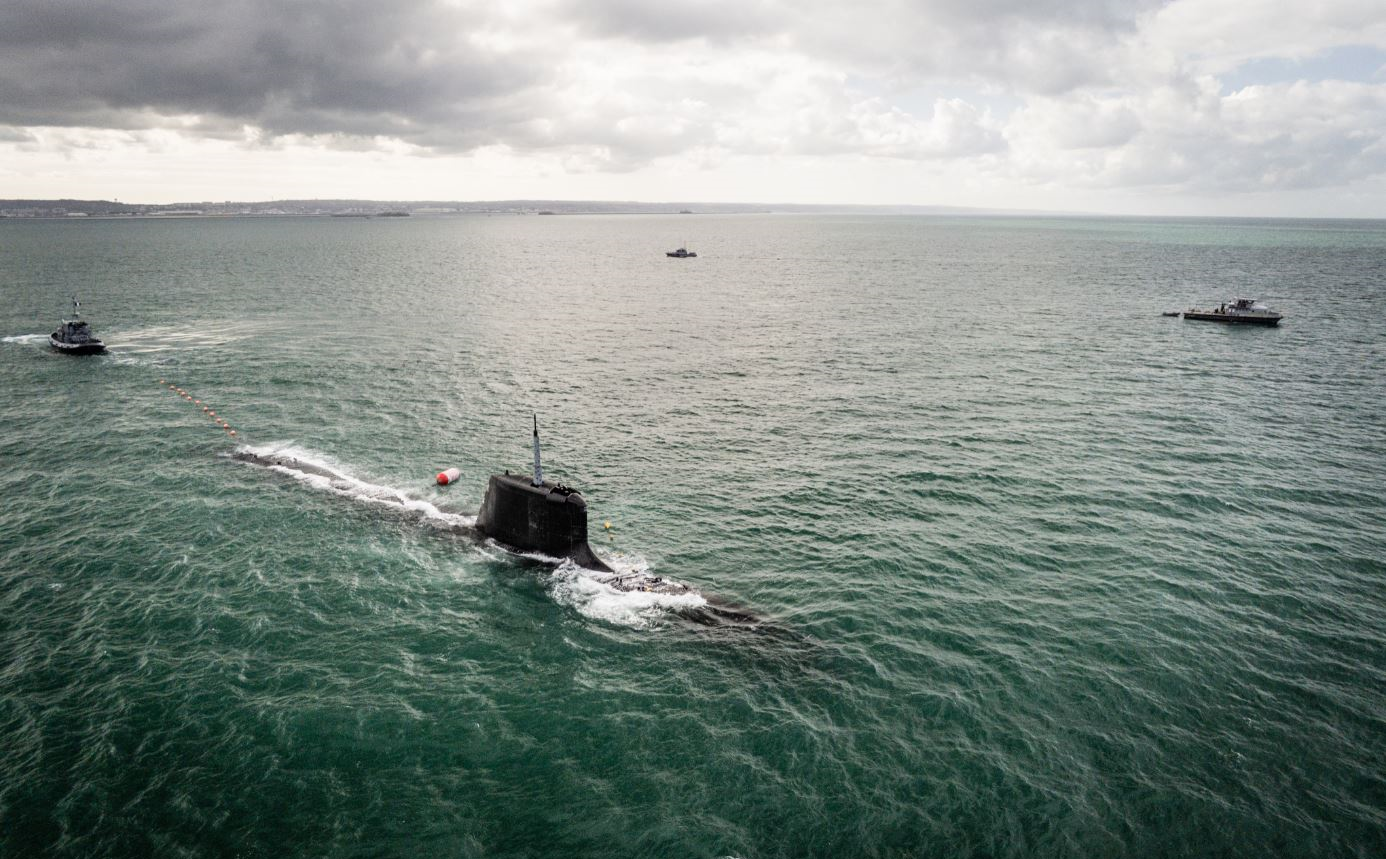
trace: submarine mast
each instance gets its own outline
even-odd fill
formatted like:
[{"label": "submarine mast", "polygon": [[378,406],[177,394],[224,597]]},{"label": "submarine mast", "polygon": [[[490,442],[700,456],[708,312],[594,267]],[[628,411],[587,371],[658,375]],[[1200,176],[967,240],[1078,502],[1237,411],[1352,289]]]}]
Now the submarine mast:
[{"label": "submarine mast", "polygon": [[537,487],[543,485],[543,480],[540,457],[540,445],[537,427],[537,413],[534,417],[533,442],[534,468],[534,473],[532,485]]}]

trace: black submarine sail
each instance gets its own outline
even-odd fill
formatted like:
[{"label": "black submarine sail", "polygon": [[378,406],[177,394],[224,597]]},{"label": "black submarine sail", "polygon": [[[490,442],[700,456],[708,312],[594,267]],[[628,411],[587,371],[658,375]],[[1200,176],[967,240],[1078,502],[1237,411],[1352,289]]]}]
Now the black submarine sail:
[{"label": "black submarine sail", "polygon": [[486,536],[519,551],[530,551],[568,559],[585,568],[608,572],[613,571],[593,553],[588,541],[586,500],[576,489],[543,479],[536,414],[534,418],[533,441],[534,470],[531,478],[508,473],[491,475],[476,523],[477,530]]}]

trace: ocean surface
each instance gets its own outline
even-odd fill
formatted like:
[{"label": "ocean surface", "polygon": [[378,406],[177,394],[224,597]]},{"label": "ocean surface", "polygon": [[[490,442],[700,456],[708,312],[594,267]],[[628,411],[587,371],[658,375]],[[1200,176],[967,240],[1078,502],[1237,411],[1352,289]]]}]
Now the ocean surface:
[{"label": "ocean surface", "polygon": [[[0,221],[0,855],[99,857],[1378,857],[1386,855],[1386,222],[707,215]],[[575,569],[466,537],[490,472],[528,469],[533,414],[538,413],[548,475],[584,490],[596,549],[620,568],[667,577],[756,612],[760,625],[705,626],[687,616],[704,597],[620,592]],[[1162,317],[1160,312],[1251,294],[1287,315],[1280,328],[1252,330]],[[75,294],[109,354],[80,359],[51,353],[45,341]],[[318,478],[235,461],[236,449],[286,452],[337,474]],[[444,490],[432,476],[453,465],[463,478]],[[666,259],[685,240],[699,258]]]}]

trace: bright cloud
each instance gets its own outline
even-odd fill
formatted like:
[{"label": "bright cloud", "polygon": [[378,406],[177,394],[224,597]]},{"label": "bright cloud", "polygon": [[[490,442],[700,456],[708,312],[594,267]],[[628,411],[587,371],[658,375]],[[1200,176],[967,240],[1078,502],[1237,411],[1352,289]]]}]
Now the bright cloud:
[{"label": "bright cloud", "polygon": [[[520,196],[804,200],[803,176],[811,172],[817,201],[1130,209],[1156,197],[1264,212],[1266,199],[1331,211],[1335,198],[1351,202],[1349,214],[1386,215],[1386,203],[1367,203],[1386,174],[1386,75],[1334,78],[1331,63],[1311,62],[1350,49],[1359,66],[1378,54],[1386,68],[1386,6],[1360,0],[1327,0],[1307,7],[1282,0],[861,0],[851,4],[748,0],[695,0],[672,7],[627,0],[544,0],[499,4],[468,0],[345,0],[305,3],[253,0],[172,4],[156,0],[12,0],[0,6],[0,179],[35,196],[75,194],[112,166],[166,163],[163,199],[244,197],[249,186],[288,184],[309,196],[409,197],[422,186],[436,197]],[[1257,70],[1277,63],[1280,77],[1256,80]],[[1316,69],[1297,79],[1283,69]]]}]

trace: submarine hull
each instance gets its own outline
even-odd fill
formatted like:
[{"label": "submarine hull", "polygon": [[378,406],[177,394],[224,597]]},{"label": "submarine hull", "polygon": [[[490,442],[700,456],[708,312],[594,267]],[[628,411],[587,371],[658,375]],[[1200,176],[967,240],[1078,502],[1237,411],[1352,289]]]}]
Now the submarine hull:
[{"label": "submarine hull", "polygon": [[546,481],[536,486],[526,477],[507,474],[491,476],[476,523],[477,530],[488,537],[520,551],[532,551],[555,557],[567,557],[583,568],[611,572],[611,568],[596,557],[588,543],[586,502],[579,492]]}]

